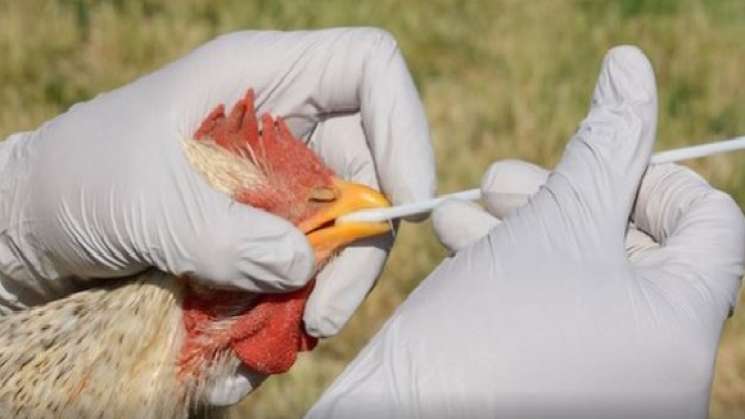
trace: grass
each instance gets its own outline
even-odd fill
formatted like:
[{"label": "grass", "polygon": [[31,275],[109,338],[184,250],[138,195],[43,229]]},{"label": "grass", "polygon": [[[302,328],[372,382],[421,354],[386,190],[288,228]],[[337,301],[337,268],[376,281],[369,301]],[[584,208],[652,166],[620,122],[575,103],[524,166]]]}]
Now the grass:
[{"label": "grass", "polygon": [[[174,59],[217,34],[240,29],[297,29],[360,25],[384,27],[397,37],[422,95],[431,126],[439,167],[440,190],[444,192],[474,186],[488,163],[496,159],[521,158],[549,166],[555,164],[566,141],[584,115],[600,61],[608,47],[622,43],[638,44],[649,54],[655,66],[660,88],[659,150],[745,133],[745,86],[741,76],[745,61],[741,40],[745,38],[745,5],[739,0],[633,0],[610,2],[587,0],[501,0],[359,1],[187,0],[179,2],[160,0],[92,0],[26,1],[0,0],[0,139],[15,131],[32,129],[81,100],[123,84]],[[378,286],[341,335],[324,343],[311,355],[303,356],[291,373],[274,378],[233,411],[257,418],[300,417],[406,296],[443,256],[427,225],[404,225],[385,273]],[[711,407],[711,417],[720,419],[745,417],[745,310],[741,310],[728,322],[720,349]],[[733,195],[745,208],[745,168],[739,156],[717,156],[689,164],[717,186]]]}]

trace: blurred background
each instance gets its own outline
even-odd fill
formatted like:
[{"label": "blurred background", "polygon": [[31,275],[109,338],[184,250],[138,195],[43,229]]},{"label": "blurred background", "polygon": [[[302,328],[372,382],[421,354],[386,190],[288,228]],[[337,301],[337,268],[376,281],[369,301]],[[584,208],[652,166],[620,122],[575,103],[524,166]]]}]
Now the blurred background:
[{"label": "blurred background", "polygon": [[[420,1],[378,0],[369,1],[183,0],[0,0],[0,139],[15,131],[32,129],[78,102],[122,85],[169,62],[219,34],[240,29],[270,29],[283,30],[365,25],[383,27],[397,38],[420,90],[431,126],[439,167],[440,193],[476,186],[484,169],[495,159],[518,158],[552,167],[585,112],[603,54],[611,46],[621,43],[635,43],[645,50],[655,66],[660,92],[659,150],[745,134],[745,3],[741,0],[636,0],[614,1],[572,0],[436,0]],[[301,416],[395,309],[445,255],[433,237],[429,224],[402,227],[384,277],[342,334],[301,358],[290,373],[271,378],[260,390],[233,409],[233,417],[278,418]],[[710,416],[717,419],[745,417],[745,308],[728,321],[719,352]],[[741,207],[745,206],[745,153],[703,159],[688,163],[718,187],[734,195]]]}]

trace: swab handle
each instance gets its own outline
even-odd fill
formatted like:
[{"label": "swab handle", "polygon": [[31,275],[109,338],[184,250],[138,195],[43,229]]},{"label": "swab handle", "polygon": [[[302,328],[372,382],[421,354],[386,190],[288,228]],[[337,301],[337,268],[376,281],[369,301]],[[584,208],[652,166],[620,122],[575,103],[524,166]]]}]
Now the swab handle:
[{"label": "swab handle", "polygon": [[708,143],[700,145],[680,148],[656,153],[650,158],[650,164],[660,164],[685,160],[745,149],[745,136],[740,136],[732,139]]},{"label": "swab handle", "polygon": [[428,200],[415,202],[387,208],[356,211],[338,218],[336,223],[355,222],[382,222],[411,215],[431,212],[434,208],[447,199],[455,199],[473,201],[480,199],[481,195],[481,190],[477,188],[444,195]]},{"label": "swab handle", "polygon": [[[339,218],[336,223],[355,222],[382,222],[397,218],[430,212],[438,205],[448,199],[456,199],[474,201],[482,197],[479,188],[443,195],[436,198],[387,208],[364,210],[348,214]],[[660,152],[653,155],[650,160],[650,164],[660,164],[708,156],[738,150],[745,149],[745,135],[728,140],[681,148]]]}]

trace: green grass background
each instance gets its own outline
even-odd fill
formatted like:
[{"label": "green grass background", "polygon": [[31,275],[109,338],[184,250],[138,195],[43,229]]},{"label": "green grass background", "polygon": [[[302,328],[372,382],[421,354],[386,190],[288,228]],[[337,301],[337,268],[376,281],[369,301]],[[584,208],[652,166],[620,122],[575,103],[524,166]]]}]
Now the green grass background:
[{"label": "green grass background", "polygon": [[[381,26],[396,35],[422,95],[431,127],[439,166],[440,192],[475,186],[483,170],[495,159],[519,158],[550,166],[556,163],[566,141],[584,115],[602,56],[609,47],[621,43],[639,44],[655,65],[660,91],[659,150],[745,133],[745,2],[738,0],[651,0],[603,1],[584,0],[360,1],[193,0],[179,1],[153,0],[0,0],[0,138],[19,130],[32,129],[77,102],[123,84],[178,57],[218,34],[241,29],[297,29],[360,25]],[[235,417],[296,417],[304,413],[394,309],[444,255],[426,225],[404,225],[381,282],[341,335],[322,344],[313,354],[303,356],[291,373],[270,379],[258,392],[234,409]],[[711,411],[713,418],[745,417],[745,309],[728,322],[719,354]],[[733,195],[745,207],[745,173],[742,154],[716,157],[689,163],[715,185]]]}]

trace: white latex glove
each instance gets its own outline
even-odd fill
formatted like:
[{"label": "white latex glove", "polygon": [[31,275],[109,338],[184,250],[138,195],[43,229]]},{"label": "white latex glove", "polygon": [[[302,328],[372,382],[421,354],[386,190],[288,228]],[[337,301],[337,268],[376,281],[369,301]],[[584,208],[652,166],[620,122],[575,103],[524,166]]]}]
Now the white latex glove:
[{"label": "white latex glove", "polygon": [[[444,261],[401,305],[394,315],[307,415],[311,418],[357,417],[456,418],[705,418],[718,340],[723,323],[734,305],[745,261],[745,219],[734,201],[686,169],[671,165],[650,168],[644,176],[654,143],[657,112],[656,90],[652,68],[639,49],[619,46],[606,56],[588,115],[568,145],[561,162],[527,204],[509,213],[489,234]],[[630,216],[639,228],[659,243],[627,257],[623,242]]]},{"label": "white latex glove", "polygon": [[[430,198],[434,191],[434,164],[426,119],[415,87],[395,41],[387,32],[370,28],[297,32],[239,32],[217,38],[166,67],[124,86],[76,106],[34,131],[15,134],[0,144],[0,307],[18,309],[56,299],[86,285],[87,279],[125,277],[152,266],[177,275],[187,275],[210,286],[261,292],[285,292],[305,285],[314,267],[314,254],[302,233],[287,222],[262,211],[239,205],[211,187],[192,169],[182,150],[182,139],[192,135],[209,112],[219,104],[233,105],[249,88],[255,89],[257,112],[283,116],[294,134],[307,140],[339,175],[380,187],[394,204]],[[321,338],[337,333],[373,285],[384,264],[391,239],[371,241],[346,249],[323,271],[305,310],[307,332]]]},{"label": "white latex glove", "polygon": [[[432,214],[433,225],[438,239],[451,253],[455,253],[474,243],[488,234],[492,228],[496,227],[510,212],[527,204],[530,198],[546,183],[550,172],[534,164],[517,160],[504,160],[492,164],[483,177],[480,189],[486,210],[474,203],[458,200],[447,200],[437,207]],[[626,233],[625,246],[627,257],[632,258],[641,250],[645,250],[658,245],[650,236],[636,227],[634,223],[630,222]],[[649,183],[655,177],[648,171],[643,181]],[[656,166],[653,171],[659,177],[660,170]]]}]

